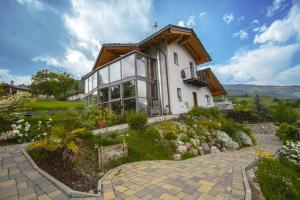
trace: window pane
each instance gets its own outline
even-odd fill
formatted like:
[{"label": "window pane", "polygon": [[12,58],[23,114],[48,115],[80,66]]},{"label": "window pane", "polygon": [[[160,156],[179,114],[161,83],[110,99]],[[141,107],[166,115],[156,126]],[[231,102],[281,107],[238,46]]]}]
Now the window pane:
[{"label": "window pane", "polygon": [[97,87],[97,73],[96,71],[93,75],[93,89]]},{"label": "window pane", "polygon": [[101,103],[100,105],[99,103],[99,108],[108,108],[109,107],[109,103]]},{"label": "window pane", "polygon": [[134,55],[129,55],[131,56],[125,57],[122,61],[122,78],[124,78],[131,77],[135,75],[135,68]]},{"label": "window pane", "polygon": [[135,111],[136,111],[136,99],[134,98],[129,99],[123,100],[124,110],[124,112]]},{"label": "window pane", "polygon": [[174,52],[174,62],[177,66],[178,64],[178,54]]},{"label": "window pane", "polygon": [[133,80],[131,81],[130,81],[123,83],[123,98],[125,98],[134,97],[135,95],[135,81]]},{"label": "window pane", "polygon": [[138,80],[138,96],[141,97],[147,97],[147,93],[146,82],[144,81]]},{"label": "window pane", "polygon": [[120,62],[118,62],[120,61],[116,62],[110,65],[110,82],[113,82],[121,79],[121,75]]},{"label": "window pane", "polygon": [[155,61],[151,59],[148,59],[149,69],[149,73],[148,78],[151,79],[156,80],[156,70]]},{"label": "window pane", "polygon": [[100,85],[104,84],[108,84],[109,80],[108,82],[108,67],[106,67],[99,70],[99,83]]},{"label": "window pane", "polygon": [[93,84],[92,80],[92,76],[90,76],[89,79],[89,91],[88,89],[89,93],[91,91],[93,87],[92,82]]},{"label": "window pane", "polygon": [[89,78],[85,79],[85,93],[88,93],[88,79]]},{"label": "window pane", "polygon": [[92,96],[91,93],[88,97],[88,106],[92,106]]},{"label": "window pane", "polygon": [[137,67],[137,75],[144,77],[148,76],[147,75],[147,71],[146,69],[147,63],[147,59],[144,57],[140,55],[137,55],[137,61],[136,59]]},{"label": "window pane", "polygon": [[92,97],[93,105],[97,105],[97,90],[95,90],[92,95]]},{"label": "window pane", "polygon": [[113,112],[117,113],[121,113],[121,101],[113,101],[115,102],[111,102],[111,108]]},{"label": "window pane", "polygon": [[138,104],[139,112],[143,112],[147,113],[147,99],[143,98],[138,98]]},{"label": "window pane", "polygon": [[99,97],[101,102],[107,102],[108,100],[108,88],[103,88],[99,90]]},{"label": "window pane", "polygon": [[111,89],[111,99],[115,99],[120,98],[120,85],[114,85],[116,86],[112,86]]},{"label": "window pane", "polygon": [[154,84],[150,84],[150,94],[152,98],[157,98],[157,84],[156,83]]},{"label": "window pane", "polygon": [[177,97],[180,102],[182,99],[182,95],[181,88],[177,88]]}]

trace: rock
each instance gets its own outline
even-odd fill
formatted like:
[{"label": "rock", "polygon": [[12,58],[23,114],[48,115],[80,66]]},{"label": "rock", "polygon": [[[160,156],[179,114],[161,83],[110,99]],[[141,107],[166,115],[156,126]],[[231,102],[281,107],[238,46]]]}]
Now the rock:
[{"label": "rock", "polygon": [[192,145],[195,146],[197,146],[198,145],[196,141],[196,139],[192,139],[190,140]]},{"label": "rock", "polygon": [[180,160],[181,160],[181,154],[173,154],[173,159],[177,161]]},{"label": "rock", "polygon": [[211,153],[211,150],[208,144],[206,143],[204,143],[201,145],[205,154],[207,154]]},{"label": "rock", "polygon": [[216,145],[218,149],[221,149],[222,147],[223,146],[219,143],[216,144]]},{"label": "rock", "polygon": [[181,146],[177,146],[176,151],[176,152],[182,154],[180,153],[185,153],[187,151],[187,147],[183,145],[179,145]]},{"label": "rock", "polygon": [[192,144],[188,142],[186,142],[185,145],[187,149],[190,149],[192,146]]},{"label": "rock", "polygon": [[199,155],[198,154],[198,150],[194,148],[190,148],[189,151],[191,153],[195,156]]},{"label": "rock", "polygon": [[198,147],[200,144],[201,144],[199,139],[195,139],[195,141]]},{"label": "rock", "polygon": [[98,179],[99,178],[103,177],[105,173],[104,172],[100,172],[98,173],[97,174]]},{"label": "rock", "polygon": [[211,148],[211,152],[214,153],[219,153],[220,151],[216,146],[212,146]]},{"label": "rock", "polygon": [[178,146],[181,146],[185,144],[181,141],[179,140],[178,140],[176,142]]},{"label": "rock", "polygon": [[202,147],[201,146],[197,148],[198,152],[198,155],[204,155],[204,152]]}]

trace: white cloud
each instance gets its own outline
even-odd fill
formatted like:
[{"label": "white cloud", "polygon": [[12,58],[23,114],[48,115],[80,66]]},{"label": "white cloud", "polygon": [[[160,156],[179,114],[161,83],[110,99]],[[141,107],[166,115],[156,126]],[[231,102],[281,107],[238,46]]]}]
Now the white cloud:
[{"label": "white cloud", "polygon": [[26,5],[31,7],[32,8],[36,9],[37,10],[42,10],[44,9],[44,5],[38,0],[17,0],[18,3],[22,5]]},{"label": "white cloud", "polygon": [[[284,83],[287,84],[300,84],[300,80],[297,76],[296,79],[288,79],[287,77],[292,72],[298,71],[298,65],[295,69],[291,66],[292,60],[299,52],[300,48],[300,44],[293,44],[284,46],[272,45],[264,45],[259,47],[259,48],[242,52],[238,51],[233,57],[224,64],[212,65],[211,66],[216,72],[221,81],[227,83],[236,83],[259,84],[267,84],[271,85]],[[286,80],[283,82],[281,81]]]},{"label": "white cloud", "polygon": [[194,28],[196,26],[195,17],[194,15],[191,15],[188,19],[186,23],[184,20],[180,20],[177,24],[179,26],[183,27]]},{"label": "white cloud", "polygon": [[199,15],[200,19],[206,15],[207,15],[207,12],[205,10],[203,13],[202,11]]},{"label": "white cloud", "polygon": [[182,20],[180,20],[177,24],[178,26],[185,27],[185,22]]},{"label": "white cloud", "polygon": [[234,15],[231,13],[227,13],[222,17],[224,18],[222,18],[225,23],[228,24],[232,23],[234,20]]},{"label": "white cloud", "polygon": [[142,0],[131,0],[109,1],[100,1],[92,0],[88,1],[82,0],[71,0],[71,12],[65,13],[62,16],[63,22],[71,37],[72,43],[68,46],[66,48],[63,58],[59,58],[51,57],[51,55],[45,55],[34,58],[35,61],[41,61],[46,63],[46,64],[59,66],[78,76],[78,74],[83,75],[91,70],[102,43],[125,42],[136,42],[141,39],[144,34],[150,32],[152,28],[149,19],[150,12],[152,7],[152,1]]},{"label": "white cloud", "polygon": [[248,32],[247,34],[246,30],[240,30],[239,32],[233,33],[233,37],[236,38],[237,36],[240,40],[244,40],[248,38]]},{"label": "white cloud", "polygon": [[186,27],[193,28],[196,26],[195,17],[193,14],[192,16],[190,16],[186,24],[188,26]]},{"label": "white cloud", "polygon": [[254,43],[278,42],[284,42],[288,41],[291,37],[296,36],[299,40],[300,38],[300,10],[299,5],[296,5],[291,8],[287,17],[281,20],[277,20],[272,23],[267,29],[260,34],[256,35],[254,39]]},{"label": "white cloud", "polygon": [[267,17],[270,17],[274,15],[274,14],[277,10],[281,10],[281,9],[285,7],[283,6],[285,1],[286,0],[273,0],[272,6],[267,7]]},{"label": "white cloud", "polygon": [[252,20],[251,24],[256,25],[260,24],[259,20],[255,19],[256,20]]},{"label": "white cloud", "polygon": [[278,79],[280,82],[280,84],[287,85],[299,85],[300,83],[299,79],[300,69],[300,65],[297,65],[293,67],[279,73],[278,75]]},{"label": "white cloud", "polygon": [[258,32],[259,33],[264,32],[267,28],[268,27],[264,24],[265,25],[255,27],[251,30],[253,30],[253,32]]},{"label": "white cloud", "polygon": [[1,69],[0,67],[0,82],[3,81],[7,83],[10,83],[10,81],[14,81],[14,84],[18,84],[16,85],[22,84],[26,84],[26,85],[30,84],[31,80],[31,77],[29,76],[24,76],[11,74],[11,72],[10,71],[6,69]]},{"label": "white cloud", "polygon": [[54,58],[50,56],[41,56],[33,58],[32,60],[38,62],[43,62],[47,64],[49,66],[53,66],[62,68],[70,72],[71,72],[78,78],[89,71],[90,71],[93,65],[93,61],[88,59],[87,58],[83,53],[77,50],[71,49],[67,49],[66,54],[65,52],[64,58],[60,59]]}]

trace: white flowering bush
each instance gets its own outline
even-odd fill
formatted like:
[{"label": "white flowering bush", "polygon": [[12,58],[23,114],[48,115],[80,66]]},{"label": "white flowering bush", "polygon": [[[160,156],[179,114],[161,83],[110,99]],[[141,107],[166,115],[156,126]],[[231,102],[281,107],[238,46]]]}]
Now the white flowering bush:
[{"label": "white flowering bush", "polygon": [[16,123],[11,125],[11,130],[4,132],[3,131],[0,135],[0,140],[5,141],[9,140],[12,141],[19,143],[32,142],[38,139],[42,139],[44,137],[50,132],[52,119],[45,120],[30,124],[29,122],[24,120],[25,119],[21,119],[16,122]]},{"label": "white flowering bush", "polygon": [[283,145],[280,149],[280,154],[281,156],[286,158],[290,161],[297,164],[300,164],[300,143],[298,140],[297,142],[287,141],[285,145]]},{"label": "white flowering bush", "polygon": [[252,146],[253,144],[251,139],[246,133],[242,132],[238,132],[237,134],[237,138],[238,142],[241,146]]},{"label": "white flowering bush", "polygon": [[234,142],[227,133],[224,132],[219,130],[216,130],[212,132],[212,135],[215,139],[215,141],[223,145],[223,148],[226,150],[235,150],[239,148],[239,147],[238,143]]}]

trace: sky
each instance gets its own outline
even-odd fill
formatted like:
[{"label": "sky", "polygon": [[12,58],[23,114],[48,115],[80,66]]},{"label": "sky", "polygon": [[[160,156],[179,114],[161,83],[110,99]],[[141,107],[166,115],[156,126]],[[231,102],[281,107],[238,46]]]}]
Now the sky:
[{"label": "sky", "polygon": [[89,0],[0,0],[0,80],[8,82],[14,80],[16,84],[29,84],[31,75],[42,69],[59,70],[68,72],[79,78],[91,70],[102,44],[115,42],[119,43],[138,42],[153,33],[153,24],[156,20],[160,28],[170,24],[193,28],[206,49],[212,58],[211,62],[199,66],[199,68],[211,67],[221,83],[228,84],[298,85],[300,85],[300,0],[217,0],[211,1],[199,0]]}]

